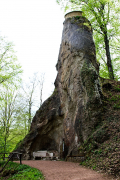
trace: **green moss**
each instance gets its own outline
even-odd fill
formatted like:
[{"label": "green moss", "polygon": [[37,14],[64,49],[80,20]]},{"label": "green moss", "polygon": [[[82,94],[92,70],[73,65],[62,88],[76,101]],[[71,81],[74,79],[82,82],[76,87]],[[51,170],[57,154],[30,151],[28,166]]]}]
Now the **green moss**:
[{"label": "green moss", "polygon": [[81,16],[76,16],[74,17],[76,20],[80,20],[81,18]]},{"label": "green moss", "polygon": [[84,22],[83,25],[86,26],[89,30],[90,32],[92,29],[91,25],[87,22]]},{"label": "green moss", "polygon": [[95,90],[95,82],[97,74],[96,73],[94,68],[88,64],[86,63],[85,62],[81,70],[81,76],[84,87],[85,86],[87,93],[88,96],[91,100],[93,98]]},{"label": "green moss", "polygon": [[92,28],[90,23],[85,17],[81,16],[77,16],[70,18],[72,24],[77,24],[80,28],[85,29],[88,31],[92,31]]},{"label": "green moss", "polygon": [[57,89],[55,88],[52,95],[57,95],[58,93]]}]

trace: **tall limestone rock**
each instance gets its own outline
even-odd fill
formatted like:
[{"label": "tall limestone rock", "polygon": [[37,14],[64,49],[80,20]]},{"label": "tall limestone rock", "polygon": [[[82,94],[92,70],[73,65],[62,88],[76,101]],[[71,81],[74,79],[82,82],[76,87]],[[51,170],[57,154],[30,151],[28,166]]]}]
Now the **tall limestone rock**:
[{"label": "tall limestone rock", "polygon": [[82,12],[75,11],[67,14],[65,18],[61,44],[59,54],[58,61],[56,66],[58,73],[55,82],[55,89],[52,95],[47,99],[36,113],[34,117],[32,122],[30,131],[18,149],[23,151],[25,159],[30,159],[34,157],[32,155],[34,151],[46,150],[51,151],[57,151],[60,157],[64,156],[65,157],[71,153],[76,154],[78,148],[89,136],[100,121],[101,111],[102,101],[101,103],[102,95],[98,76],[99,66],[96,60],[95,46],[93,41],[91,24],[86,18],[82,16]]}]

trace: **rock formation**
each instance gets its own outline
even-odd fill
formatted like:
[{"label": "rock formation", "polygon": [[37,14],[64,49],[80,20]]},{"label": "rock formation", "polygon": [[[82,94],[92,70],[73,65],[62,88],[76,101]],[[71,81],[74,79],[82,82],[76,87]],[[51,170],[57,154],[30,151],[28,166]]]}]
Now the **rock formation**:
[{"label": "rock formation", "polygon": [[58,152],[59,156],[65,158],[66,156],[71,154],[74,155],[78,152],[78,148],[89,136],[100,121],[101,114],[102,98],[102,94],[99,81],[98,74],[99,70],[99,66],[96,60],[95,46],[93,41],[91,24],[86,18],[82,16],[82,12],[74,12],[68,13],[65,17],[64,25],[58,60],[56,67],[58,72],[55,82],[55,89],[53,93],[42,105],[35,115],[32,122],[30,131],[28,135],[27,135],[18,149],[22,149],[24,153],[24,158],[31,159],[34,151],[46,150]]}]

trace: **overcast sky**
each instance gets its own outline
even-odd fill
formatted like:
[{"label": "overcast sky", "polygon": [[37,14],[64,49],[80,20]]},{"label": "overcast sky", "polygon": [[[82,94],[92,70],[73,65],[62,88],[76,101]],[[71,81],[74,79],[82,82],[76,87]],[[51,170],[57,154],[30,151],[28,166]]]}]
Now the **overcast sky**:
[{"label": "overcast sky", "polygon": [[15,46],[15,49],[18,59],[22,66],[24,71],[24,80],[31,76],[34,72],[45,73],[44,94],[43,100],[45,100],[51,93],[53,89],[53,84],[57,74],[55,66],[57,62],[58,58],[59,49],[61,41],[62,31],[63,27],[64,15],[63,11],[61,11],[60,7],[56,2],[56,0],[0,0],[0,34],[6,36],[8,40],[13,42]]}]

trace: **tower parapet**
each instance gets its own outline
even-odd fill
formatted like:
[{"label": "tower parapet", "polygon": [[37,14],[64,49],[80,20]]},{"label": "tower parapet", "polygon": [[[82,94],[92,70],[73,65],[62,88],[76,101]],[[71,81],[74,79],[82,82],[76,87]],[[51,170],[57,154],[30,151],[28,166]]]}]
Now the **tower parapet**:
[{"label": "tower parapet", "polygon": [[77,16],[82,16],[82,11],[74,11],[70,12],[65,15],[65,19],[70,18]]}]

